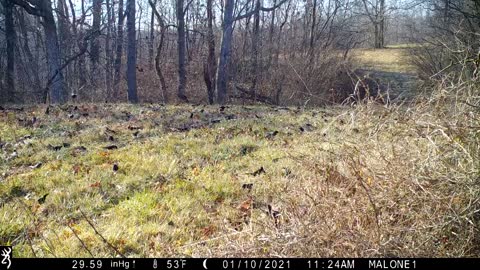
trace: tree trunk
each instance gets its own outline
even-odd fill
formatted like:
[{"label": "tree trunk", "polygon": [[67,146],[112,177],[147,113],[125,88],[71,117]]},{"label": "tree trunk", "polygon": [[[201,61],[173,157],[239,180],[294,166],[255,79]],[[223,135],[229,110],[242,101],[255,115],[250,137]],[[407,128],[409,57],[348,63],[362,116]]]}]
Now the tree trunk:
[{"label": "tree trunk", "polygon": [[178,89],[177,96],[181,102],[189,102],[185,94],[186,82],[186,50],[185,19],[184,4],[184,0],[177,0],[176,3],[177,28],[177,41],[178,63]]},{"label": "tree trunk", "polygon": [[233,24],[234,20],[233,13],[235,5],[235,0],[225,0],[224,15],[223,21],[222,38],[220,51],[219,62],[217,72],[217,102],[220,104],[224,104],[227,100],[228,71],[228,66],[230,58],[232,41],[233,31]]},{"label": "tree trunk", "polygon": [[153,8],[154,10],[157,0],[155,0],[153,3],[152,11],[150,21],[150,27],[149,44],[149,60],[148,58],[149,65],[149,69],[152,70],[153,68],[154,41],[154,29],[155,18]]},{"label": "tree trunk", "polygon": [[116,99],[118,98],[118,92],[119,84],[121,77],[122,56],[123,50],[123,33],[124,17],[123,10],[124,2],[123,0],[119,0],[118,5],[118,23],[117,27],[116,46],[116,54],[114,66],[114,73],[113,98]]},{"label": "tree trunk", "polygon": [[158,44],[155,60],[155,67],[157,75],[159,78],[161,84],[162,90],[163,102],[166,103],[168,102],[168,87],[162,72],[160,64],[161,64],[161,53],[164,41],[165,32],[166,31],[162,30],[160,41],[159,46]]},{"label": "tree trunk", "polygon": [[61,68],[61,54],[58,41],[57,31],[52,9],[52,4],[51,0],[45,0],[41,2],[41,8],[44,12],[44,27],[45,37],[46,55],[49,68],[49,77],[48,75],[50,85],[46,85],[50,90],[50,103],[66,103],[68,95],[64,87],[64,79],[63,74]]},{"label": "tree trunk", "polygon": [[251,69],[252,77],[252,84],[250,90],[253,95],[253,101],[255,102],[256,101],[256,97],[257,91],[256,92],[258,77],[259,77],[258,58],[259,51],[260,33],[260,0],[256,0],[255,6],[254,21],[252,41],[252,52],[253,56],[252,63],[252,71]]},{"label": "tree trunk", "polygon": [[128,37],[127,60],[127,71],[126,78],[127,76],[128,94],[128,101],[132,103],[137,103],[138,101],[137,91],[136,76],[136,40],[135,17],[135,11],[136,9],[135,0],[128,0],[127,5],[128,12],[127,19],[127,33]]},{"label": "tree trunk", "polygon": [[14,102],[15,82],[15,59],[16,35],[14,27],[14,23],[13,14],[14,5],[8,0],[3,0],[2,3],[4,8],[5,22],[5,36],[7,48],[6,47],[7,55],[6,86],[4,93],[0,93],[0,102]]},{"label": "tree trunk", "polygon": [[161,28],[160,39],[159,45],[158,45],[156,53],[155,62],[155,66],[156,72],[161,84],[162,90],[163,100],[164,104],[168,102],[168,88],[160,66],[161,65],[160,60],[161,62],[161,54],[165,38],[165,34],[167,30],[167,27],[163,19],[156,9],[156,0],[153,3],[153,0],[149,0],[149,3],[152,9],[152,13],[156,16]]},{"label": "tree trunk", "polygon": [[90,72],[91,82],[94,88],[93,91],[97,91],[96,87],[98,87],[99,70],[98,69],[100,54],[100,46],[98,37],[100,36],[100,28],[102,5],[102,0],[93,0],[93,6],[92,13],[93,17],[92,28],[93,34],[91,38],[90,45]]},{"label": "tree trunk", "polygon": [[138,22],[137,33],[138,37],[136,38],[137,40],[136,47],[137,55],[137,59],[140,59],[140,64],[141,62],[142,55],[141,57],[142,51],[141,52],[142,47],[141,26],[141,19],[143,15],[143,10],[139,2],[138,8],[139,10],[138,19],[139,17]]},{"label": "tree trunk", "polygon": [[384,48],[385,44],[384,40],[385,32],[385,0],[380,0],[380,16],[379,29],[379,48]]},{"label": "tree trunk", "polygon": [[[86,77],[87,75],[85,55],[81,55],[78,59],[77,66],[79,77],[79,89],[83,87],[87,84],[87,79]],[[74,32],[77,37],[77,46],[80,51],[87,47],[87,42],[83,39],[84,33],[83,29],[77,29],[75,21],[74,20],[73,26],[73,30]],[[85,0],[81,0],[81,7],[82,15],[80,16],[85,16]],[[74,3],[70,2],[71,6]],[[74,9],[72,6],[72,11],[74,11]],[[79,94],[81,93],[76,93]]]},{"label": "tree trunk", "polygon": [[[276,44],[273,41],[275,30],[276,10],[274,10],[273,12],[272,10],[272,15],[270,25],[268,43],[269,41],[268,61],[267,65],[269,69],[270,68],[272,61],[275,49]],[[276,5],[277,1],[278,0],[273,0],[273,4]]]},{"label": "tree trunk", "polygon": [[114,11],[113,6],[113,0],[106,0],[107,18],[107,33],[105,43],[106,64],[105,71],[105,77],[106,95],[107,101],[112,101],[112,76],[113,78],[112,70],[113,54],[113,50],[111,46],[111,39],[113,30],[112,26],[114,17],[113,14]]},{"label": "tree trunk", "polygon": [[25,53],[30,64],[28,66],[30,70],[33,77],[33,79],[34,87],[38,87],[41,83],[39,73],[39,67],[37,59],[34,56],[30,48],[29,41],[31,41],[31,39],[29,39],[28,32],[28,28],[32,26],[31,25],[30,22],[25,19],[25,13],[23,10],[19,11],[17,16],[18,18],[20,28],[23,40],[23,49]]},{"label": "tree trunk", "polygon": [[208,51],[207,62],[204,68],[204,78],[207,89],[208,99],[209,104],[213,104],[215,100],[215,76],[216,69],[215,46],[215,36],[213,30],[213,23],[214,19],[213,6],[212,4],[213,0],[207,0],[207,18],[208,30],[207,34],[208,44]]},{"label": "tree trunk", "polygon": [[317,0],[313,0],[312,11],[311,27],[310,32],[309,52],[309,60],[312,61],[314,57],[314,48],[315,36],[316,20],[317,2]]},{"label": "tree trunk", "polygon": [[374,26],[374,48],[378,49],[381,48],[380,37],[380,27],[379,23],[375,23]]}]

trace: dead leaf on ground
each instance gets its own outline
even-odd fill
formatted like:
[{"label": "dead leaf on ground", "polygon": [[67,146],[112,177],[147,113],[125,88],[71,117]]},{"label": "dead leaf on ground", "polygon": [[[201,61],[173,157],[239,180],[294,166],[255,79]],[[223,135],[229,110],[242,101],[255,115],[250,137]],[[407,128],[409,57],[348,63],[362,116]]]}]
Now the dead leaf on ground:
[{"label": "dead leaf on ground", "polygon": [[204,237],[208,237],[214,234],[217,229],[215,225],[214,227],[213,223],[212,225],[209,225],[201,229],[202,233],[202,234]]},{"label": "dead leaf on ground", "polygon": [[90,184],[90,187],[94,188],[97,187],[101,187],[101,183],[102,182],[98,181],[97,182]]},{"label": "dead leaf on ground", "polygon": [[142,128],[144,127],[140,126],[129,125],[128,128],[130,130],[139,130],[144,129]]},{"label": "dead leaf on ground", "polygon": [[242,203],[236,208],[242,212],[246,213],[250,212],[253,200],[252,198],[248,198],[248,199],[242,202]]},{"label": "dead leaf on ground", "polygon": [[251,173],[254,177],[255,176],[266,173],[266,172],[263,167],[263,166],[261,167],[257,170],[255,172]]},{"label": "dead leaf on ground", "polygon": [[242,184],[242,189],[248,189],[246,190],[251,191],[253,187],[253,183],[244,183],[246,184]]}]

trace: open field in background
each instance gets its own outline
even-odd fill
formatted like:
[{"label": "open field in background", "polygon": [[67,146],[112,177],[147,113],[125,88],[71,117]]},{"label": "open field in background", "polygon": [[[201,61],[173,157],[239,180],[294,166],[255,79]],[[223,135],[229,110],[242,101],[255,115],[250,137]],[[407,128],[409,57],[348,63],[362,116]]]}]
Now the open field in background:
[{"label": "open field in background", "polygon": [[356,49],[352,50],[351,55],[354,65],[360,68],[370,70],[375,70],[387,72],[391,72],[413,74],[415,73],[415,66],[410,61],[409,50],[413,45],[404,44],[402,45],[390,46],[384,49]]},{"label": "open field in background", "polygon": [[353,49],[350,57],[353,67],[359,74],[373,79],[382,86],[384,92],[388,91],[394,102],[401,102],[407,100],[413,100],[419,93],[419,80],[417,74],[417,69],[411,60],[410,53],[411,48],[417,45],[407,44],[401,44],[390,46],[384,49]]},{"label": "open field in background", "polygon": [[477,111],[433,110],[428,106],[407,109],[367,104],[352,108],[310,109],[230,106],[224,109],[215,106],[103,105],[81,104],[47,109],[43,106],[26,108],[22,111],[0,110],[0,136],[2,144],[0,163],[0,242],[14,244],[17,257],[45,256],[50,257],[117,256],[119,252],[127,256],[381,256],[478,256],[478,227],[480,118]]}]

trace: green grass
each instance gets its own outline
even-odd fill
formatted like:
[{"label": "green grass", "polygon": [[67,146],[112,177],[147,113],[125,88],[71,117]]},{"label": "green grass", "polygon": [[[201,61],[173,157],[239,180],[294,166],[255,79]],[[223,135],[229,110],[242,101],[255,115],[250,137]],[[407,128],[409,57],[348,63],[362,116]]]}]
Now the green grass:
[{"label": "green grass", "polygon": [[[29,107],[22,112],[0,112],[0,142],[4,143],[0,157],[0,244],[13,244],[16,257],[44,256],[49,257],[117,256],[101,236],[127,256],[475,256],[476,212],[471,203],[479,189],[474,180],[478,172],[478,152],[473,151],[480,139],[471,127],[479,125],[477,113],[442,118],[418,108],[415,112],[401,108],[385,108],[371,103],[354,108],[306,109],[289,108],[285,110],[259,106],[230,106],[223,113],[215,106],[104,105],[82,104],[51,108],[48,116],[43,106]],[[471,123],[458,130],[448,128],[447,119]],[[37,116],[37,122],[32,125],[17,121]],[[280,218],[268,214],[268,205],[279,211]],[[48,193],[45,203],[39,205],[38,198]],[[49,145],[58,146],[69,143],[55,152]],[[119,149],[107,150],[103,147],[113,144]],[[253,184],[252,190],[243,188],[243,184]],[[252,174],[263,166],[265,173]],[[29,167],[42,162],[41,168]],[[118,163],[118,172],[112,169]]]}]

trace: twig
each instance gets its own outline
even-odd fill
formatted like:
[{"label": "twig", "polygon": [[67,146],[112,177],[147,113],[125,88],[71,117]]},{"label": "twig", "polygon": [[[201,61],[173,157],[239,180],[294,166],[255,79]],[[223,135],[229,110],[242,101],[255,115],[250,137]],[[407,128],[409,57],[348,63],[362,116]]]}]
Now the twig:
[{"label": "twig", "polygon": [[79,210],[82,215],[95,232],[102,240],[102,241],[106,244],[112,249],[119,254],[122,258],[126,258],[126,256],[122,253],[114,246],[105,239],[97,230],[92,222],[90,221],[82,210]]},{"label": "twig", "polygon": [[[26,213],[27,213],[31,216],[33,221],[32,222],[33,225],[35,230],[38,231],[37,223],[37,217],[29,207],[21,199],[15,198],[17,202],[19,202],[21,206],[25,209]],[[44,234],[40,234],[40,236],[45,242],[49,249],[48,251],[56,258],[57,258],[56,254],[54,252],[55,249],[54,248],[50,241],[47,240],[43,235]],[[29,238],[28,233],[26,230],[26,235],[30,245],[32,244]],[[32,251],[35,255],[35,253],[33,250],[33,246],[31,246]]]},{"label": "twig", "polygon": [[90,250],[89,250],[87,246],[83,241],[78,235],[72,227],[67,223],[66,225],[67,225],[70,230],[71,230],[74,235],[80,242],[85,250],[87,250],[88,253],[93,257],[95,257]]},{"label": "twig", "polygon": [[30,236],[29,236],[27,231],[25,231],[25,235],[29,244],[29,246],[35,258],[37,258],[37,255],[33,247],[33,245],[31,241]]},{"label": "twig", "polygon": [[366,186],[360,174],[360,171],[356,169],[354,165],[357,163],[351,158],[352,164],[351,162],[351,167],[355,175],[361,186],[365,191],[370,202],[374,211],[377,229],[378,236],[380,237],[380,231],[379,212],[377,207],[371,195],[369,190]]}]

